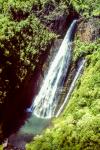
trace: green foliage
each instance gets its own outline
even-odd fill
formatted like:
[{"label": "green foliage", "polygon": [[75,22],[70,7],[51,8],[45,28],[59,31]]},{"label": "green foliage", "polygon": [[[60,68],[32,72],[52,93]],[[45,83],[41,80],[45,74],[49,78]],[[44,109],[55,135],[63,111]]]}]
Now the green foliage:
[{"label": "green foliage", "polygon": [[33,6],[39,6],[37,7],[41,6],[42,9],[45,5],[45,4],[49,2],[49,0],[16,0],[18,1],[12,0],[5,0],[7,1],[3,0],[0,0],[0,4],[1,8],[0,11],[5,14],[8,15],[6,14],[11,12],[11,8],[12,9],[16,12],[20,11],[21,10],[24,12],[22,13],[29,12],[30,13],[32,9]]},{"label": "green foliage", "polygon": [[53,20],[57,17],[55,16],[60,16],[65,13],[67,16],[69,14],[69,10],[70,2],[63,0],[57,0],[59,1],[55,0],[55,1],[52,0],[47,2],[49,3],[47,4],[51,5],[50,2],[54,5],[55,9],[48,14],[50,15],[47,14],[46,16],[44,13],[44,17],[48,20]]},{"label": "green foliage", "polygon": [[71,0],[72,4],[79,13],[86,17],[93,16],[99,16],[100,14],[100,9],[99,0],[94,0],[96,1],[90,0],[86,1],[88,0]]},{"label": "green foliage", "polygon": [[0,146],[0,150],[3,150],[3,148],[1,144]]},{"label": "green foliage", "polygon": [[79,57],[86,56],[88,54],[90,54],[98,50],[96,49],[99,49],[100,47],[100,39],[97,40],[92,42],[93,43],[89,42],[91,43],[87,42],[83,42],[78,39],[74,42],[75,44],[75,48],[73,54],[73,59],[74,61],[78,59]]},{"label": "green foliage", "polygon": [[95,0],[95,2],[92,0],[72,0],[68,1],[64,0],[60,1],[62,0],[16,0],[18,1],[12,0],[0,0],[1,7],[1,11],[4,13],[5,13],[9,12],[9,8],[12,7],[17,11],[19,10],[23,10],[23,12],[30,12],[32,8],[33,5],[36,6],[43,8],[44,6],[50,2],[53,2],[55,5],[55,3],[62,7],[63,8],[64,8],[69,5],[72,4],[78,12],[85,16],[91,16],[89,15],[98,16],[100,15],[100,9],[99,0]]},{"label": "green foliage", "polygon": [[[34,0],[32,1],[21,1],[7,0],[5,1],[1,0],[0,3],[1,8],[0,11],[0,61],[1,59],[0,68],[0,103],[2,103],[11,89],[10,80],[10,76],[13,76],[16,83],[13,82],[13,87],[19,87],[19,86],[25,78],[27,74],[29,69],[32,71],[35,67],[36,66],[38,61],[39,61],[39,56],[47,50],[47,46],[51,43],[54,38],[56,38],[56,35],[48,30],[39,20],[33,13],[31,13],[25,16],[25,13],[30,11],[31,7],[32,9],[33,3],[34,5],[38,2]],[[9,71],[7,70],[11,70],[11,72]]]}]

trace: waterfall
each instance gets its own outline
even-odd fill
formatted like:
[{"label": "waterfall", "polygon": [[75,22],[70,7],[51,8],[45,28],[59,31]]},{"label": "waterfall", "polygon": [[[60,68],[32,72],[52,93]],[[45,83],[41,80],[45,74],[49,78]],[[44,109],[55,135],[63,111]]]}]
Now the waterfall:
[{"label": "waterfall", "polygon": [[75,28],[76,28],[76,24],[77,20],[74,20],[70,26],[61,45],[50,67],[46,77],[45,80],[44,80],[41,88],[40,91],[36,97],[31,108],[32,108],[33,114],[37,116],[37,117],[44,118],[50,118],[54,116],[55,112],[55,110],[57,106],[59,100],[59,96],[61,92],[64,82],[71,60],[72,42],[72,40]]},{"label": "waterfall", "polygon": [[84,59],[82,59],[79,64],[76,74],[72,82],[66,97],[63,103],[58,111],[56,115],[56,117],[58,117],[64,108],[64,107],[68,100],[76,84],[76,82],[80,75],[84,66],[86,60]]}]

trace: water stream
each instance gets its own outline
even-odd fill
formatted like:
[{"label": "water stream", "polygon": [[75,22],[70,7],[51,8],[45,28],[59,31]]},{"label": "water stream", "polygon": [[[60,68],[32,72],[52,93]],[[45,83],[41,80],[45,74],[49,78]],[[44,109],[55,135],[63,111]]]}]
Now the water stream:
[{"label": "water stream", "polygon": [[72,46],[72,41],[74,33],[74,31],[76,27],[76,20],[74,20],[70,26],[61,45],[51,65],[47,75],[44,81],[40,91],[36,98],[35,99],[30,111],[32,110],[34,115],[41,118],[50,118],[54,116],[55,112],[55,110],[57,106],[59,100],[59,96],[63,87],[64,81],[70,65],[71,60]]},{"label": "water stream", "polygon": [[66,105],[67,102],[76,84],[76,82],[79,77],[80,76],[84,66],[86,60],[84,59],[82,59],[79,63],[79,65],[77,71],[73,80],[71,84],[68,92],[63,103],[58,111],[56,115],[57,118],[63,110],[65,105]]}]

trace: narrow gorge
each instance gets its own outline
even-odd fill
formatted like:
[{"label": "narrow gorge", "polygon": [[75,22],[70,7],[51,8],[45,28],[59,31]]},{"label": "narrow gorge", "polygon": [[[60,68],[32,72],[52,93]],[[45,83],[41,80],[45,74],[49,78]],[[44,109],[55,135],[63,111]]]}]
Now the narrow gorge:
[{"label": "narrow gorge", "polygon": [[69,0],[71,1],[59,0],[39,0],[21,1],[19,0],[15,1],[6,0],[8,1],[1,0],[0,5],[0,84],[0,150],[4,149],[8,150],[12,149],[40,150],[83,150],[89,149],[94,150],[98,150],[100,146],[100,101],[100,33],[100,12],[99,1],[93,2],[93,0],[85,1]]}]

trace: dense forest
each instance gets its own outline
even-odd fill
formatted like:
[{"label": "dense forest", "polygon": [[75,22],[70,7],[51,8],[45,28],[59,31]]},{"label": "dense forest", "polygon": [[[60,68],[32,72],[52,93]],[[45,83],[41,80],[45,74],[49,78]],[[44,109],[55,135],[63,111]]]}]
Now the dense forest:
[{"label": "dense forest", "polygon": [[[63,39],[66,31],[73,20],[74,19],[78,19],[78,25],[73,45],[74,48],[72,62],[72,68],[75,64],[79,59],[79,58],[84,57],[86,60],[84,71],[81,77],[78,81],[74,91],[71,96],[67,105],[64,110],[58,118],[54,117],[50,125],[41,135],[37,135],[31,142],[26,145],[27,150],[100,150],[100,41],[99,37],[100,31],[100,7],[99,0],[68,0],[8,0],[0,0],[0,143],[12,133],[17,131],[19,126],[23,125],[24,123],[20,123],[19,115],[21,118],[26,117],[23,111],[28,107],[31,103],[32,96],[37,94],[37,80],[39,79],[38,74],[42,74],[43,70],[43,64],[45,63],[46,59],[50,53],[50,49],[56,39]],[[27,84],[32,82],[33,81],[35,85],[31,85],[33,91],[28,92],[29,85]],[[8,131],[10,127],[12,130]],[[17,129],[15,127],[17,123]],[[2,150],[2,144],[1,147]]]}]

